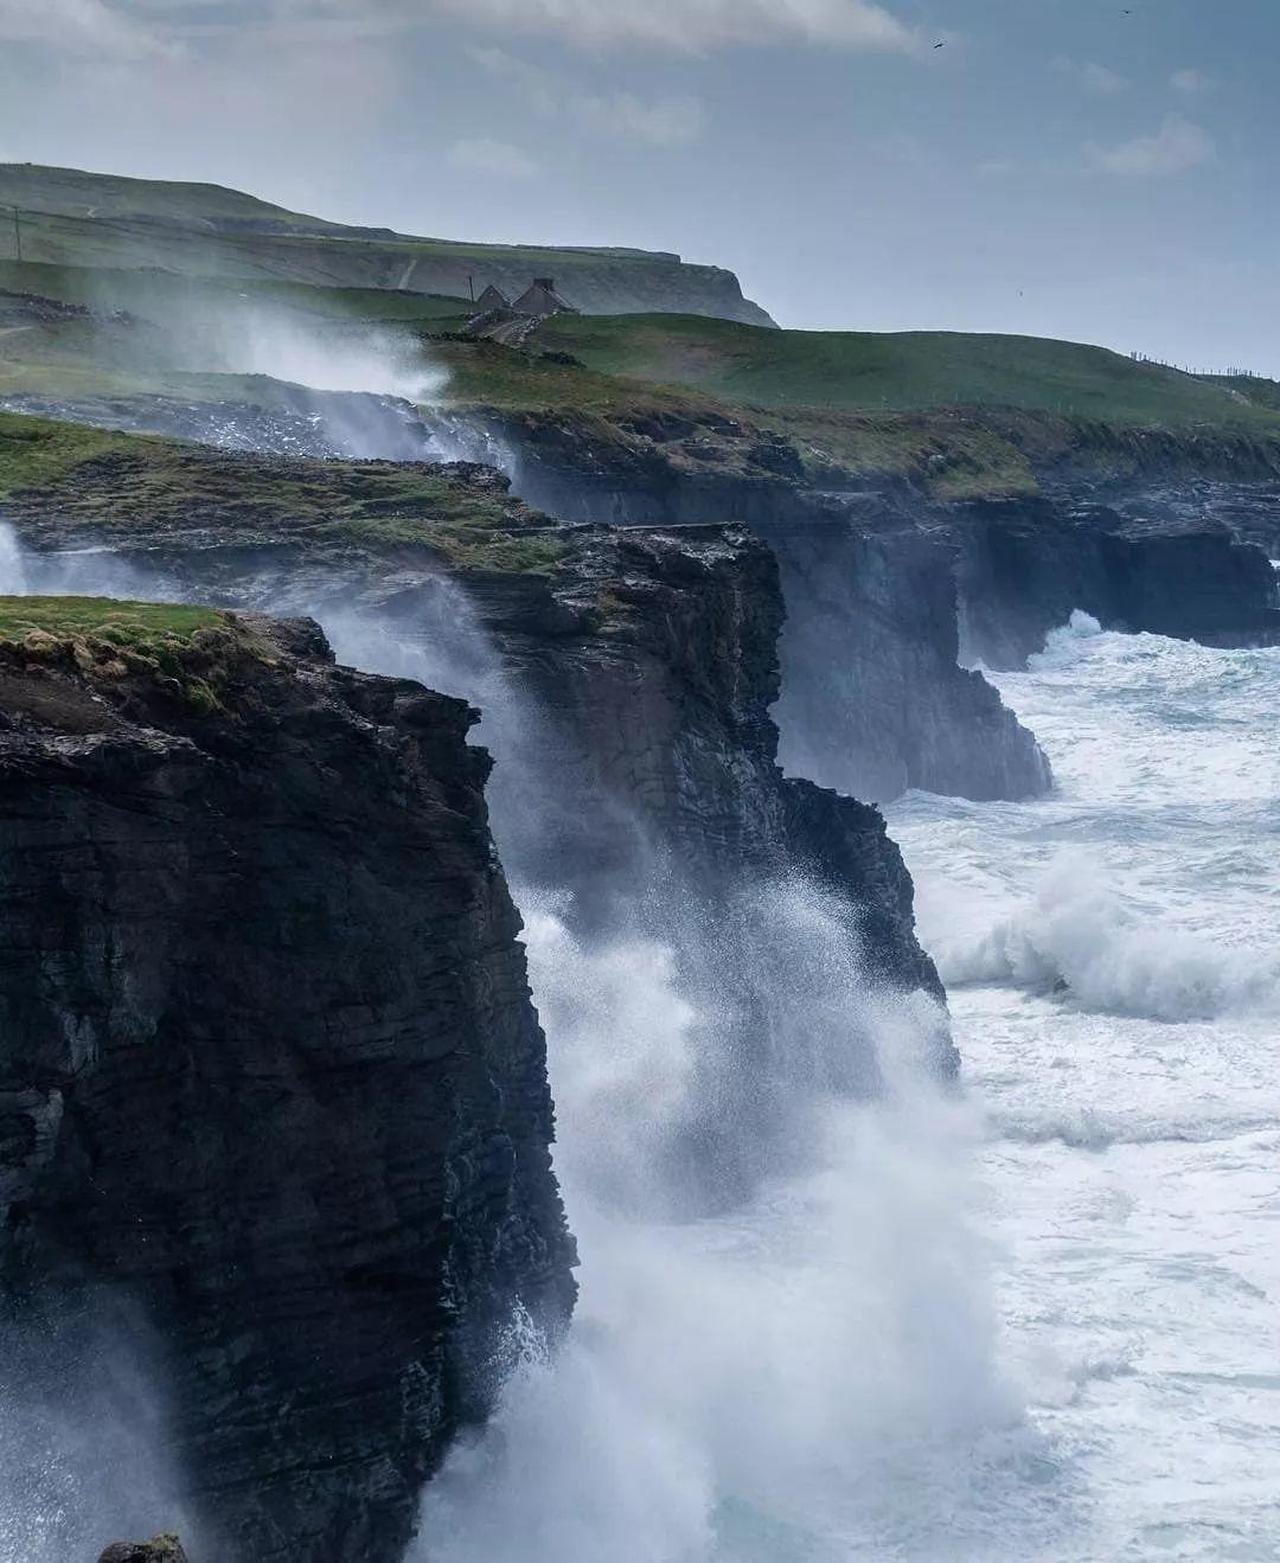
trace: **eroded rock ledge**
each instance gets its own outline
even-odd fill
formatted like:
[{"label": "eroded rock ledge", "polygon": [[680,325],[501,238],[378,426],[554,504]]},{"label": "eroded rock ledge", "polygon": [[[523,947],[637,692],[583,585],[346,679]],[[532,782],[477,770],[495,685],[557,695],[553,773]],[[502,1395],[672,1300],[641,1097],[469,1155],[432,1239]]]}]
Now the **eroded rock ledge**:
[{"label": "eroded rock ledge", "polygon": [[459,1424],[485,1412],[494,1343],[516,1300],[555,1329],[572,1306],[572,1253],[548,1156],[553,1124],[542,1036],[529,997],[518,921],[492,849],[483,794],[489,758],[465,743],[475,712],[416,684],[336,668],[317,626],[165,608],[78,607],[7,598],[0,611],[0,1286],[18,1322],[91,1312],[96,1330],[145,1328],[157,1338],[172,1431],[208,1555],[250,1563],[399,1559],[412,1528],[418,1492]]}]

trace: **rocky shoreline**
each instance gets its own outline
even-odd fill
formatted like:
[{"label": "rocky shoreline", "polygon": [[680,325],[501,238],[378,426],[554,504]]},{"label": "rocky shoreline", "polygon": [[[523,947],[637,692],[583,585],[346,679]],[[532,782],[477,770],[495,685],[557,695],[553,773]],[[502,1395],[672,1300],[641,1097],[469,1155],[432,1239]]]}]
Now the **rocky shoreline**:
[{"label": "rocky shoreline", "polygon": [[[484,1418],[502,1374],[503,1330],[516,1306],[554,1335],[573,1307],[572,1251],[549,1162],[553,1108],[507,880],[560,897],[566,922],[587,946],[638,933],[676,948],[682,989],[703,1011],[703,1059],[733,1058],[670,1154],[688,1215],[747,1194],[792,1128],[779,1107],[804,1060],[778,1047],[768,989],[782,929],[773,911],[797,881],[818,897],[874,994],[945,996],[914,930],[912,882],[875,806],[914,786],[981,799],[1029,797],[1053,785],[1046,757],[970,661],[1017,666],[1078,606],[1111,626],[1239,643],[1276,637],[1275,575],[1264,553],[1223,519],[1148,513],[1136,498],[938,502],[901,490],[816,490],[775,442],[735,477],[571,468],[516,497],[493,469],[130,442],[0,502],[26,554],[34,590],[86,591],[86,583],[208,607],[141,609],[133,626],[60,622],[56,599],[8,599],[14,623],[0,626],[0,851],[11,895],[0,994],[16,1039],[0,1075],[0,1273],[8,1299],[74,1333],[83,1314],[153,1339],[200,1547],[256,1560],[401,1559],[421,1490],[459,1429]],[[880,1089],[874,1044],[856,1038],[831,1085],[858,1096]],[[959,1066],[939,1008],[930,1067],[948,1081]],[[337,666],[319,628],[315,616],[382,677]],[[466,739],[480,699],[498,768]],[[163,1537],[119,1558],[177,1557]],[[183,633],[147,614],[206,614]],[[609,526],[585,516],[607,490]]]}]

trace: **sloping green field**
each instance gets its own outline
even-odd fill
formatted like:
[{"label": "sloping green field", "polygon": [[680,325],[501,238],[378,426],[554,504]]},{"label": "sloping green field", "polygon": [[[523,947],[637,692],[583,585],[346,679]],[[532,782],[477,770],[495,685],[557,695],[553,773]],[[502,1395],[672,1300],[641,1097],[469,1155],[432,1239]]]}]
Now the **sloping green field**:
[{"label": "sloping green field", "polygon": [[[159,268],[203,277],[438,294],[469,298],[493,282],[513,297],[539,275],[553,275],[570,301],[592,312],[676,308],[770,324],[765,311],[743,298],[736,277],[719,267],[686,264],[673,254],[610,247],[509,245],[463,242],[401,234],[385,228],[349,227],[290,211],[241,192],[208,185],[130,179],[30,164],[0,164],[0,206],[18,210],[23,258],[48,264],[131,269]],[[0,257],[17,260],[18,239],[11,224],[0,219]]]},{"label": "sloping green field", "polygon": [[616,318],[556,316],[535,337],[539,348],[572,354],[595,372],[691,387],[732,402],[769,409],[917,410],[947,406],[993,406],[1041,410],[1064,416],[1175,428],[1189,425],[1258,427],[1274,423],[1270,407],[1256,405],[1230,388],[1092,346],[1030,337],[932,332],[892,333],[766,331],[735,323],[669,315]]},{"label": "sloping green field", "polygon": [[[458,297],[381,289],[313,286],[290,281],[231,279],[191,275],[155,268],[95,267],[0,259],[0,291],[30,294],[103,311],[124,311],[145,318],[171,318],[177,310],[207,312],[254,300],[338,319],[434,324],[446,320],[462,324],[472,312],[467,300]],[[3,233],[3,216],[0,212],[0,238]]]},{"label": "sloping green field", "polygon": [[[541,250],[455,244],[333,225],[218,187],[118,179],[73,171],[0,164],[0,197],[21,205],[25,260],[5,259],[6,233],[0,219],[0,398],[106,423],[115,414],[135,428],[149,426],[135,405],[157,396],[193,403],[234,402],[271,409],[299,356],[245,353],[245,342],[270,344],[277,326],[324,354],[366,349],[396,360],[395,384],[425,383],[415,359],[434,367],[440,405],[539,436],[563,434],[579,449],[625,463],[653,456],[694,473],[769,471],[771,441],[790,440],[805,479],[818,484],[900,477],[941,498],[1034,492],[1038,473],[1084,446],[1101,466],[1145,461],[1139,442],[1157,437],[1177,444],[1189,464],[1280,469],[1280,385],[1254,379],[1202,379],[1083,344],[1005,335],[785,331],[679,310],[690,286],[722,286],[729,274],[681,266],[675,257],[590,249]],[[519,281],[552,268],[570,298],[579,283],[642,313],[560,315],[545,322],[518,347],[466,336],[470,288],[492,278],[490,261]],[[8,471],[54,460],[52,449],[18,451],[10,441]],[[349,515],[338,505],[343,525],[369,528],[370,514]]]}]

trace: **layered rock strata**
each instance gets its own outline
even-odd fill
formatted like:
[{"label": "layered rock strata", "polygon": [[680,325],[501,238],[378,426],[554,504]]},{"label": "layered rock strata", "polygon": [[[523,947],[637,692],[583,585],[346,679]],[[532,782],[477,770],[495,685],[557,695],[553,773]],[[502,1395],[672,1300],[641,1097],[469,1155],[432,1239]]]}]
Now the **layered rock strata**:
[{"label": "layered rock strata", "polygon": [[159,1344],[163,1400],[210,1555],[250,1563],[399,1559],[411,1532],[418,1493],[458,1426],[484,1413],[499,1370],[503,1328],[517,1305],[556,1330],[572,1305],[571,1249],[548,1156],[553,1127],[543,1039],[530,1001],[517,919],[492,847],[483,794],[489,759],[465,742],[474,712],[410,682],[336,668],[315,625],[213,616],[186,635],[110,620],[99,635],[65,627],[65,604],[10,602],[11,618],[52,626],[0,644],[0,1279],[10,1315],[22,1321],[92,1315],[95,1330],[144,1328]]}]

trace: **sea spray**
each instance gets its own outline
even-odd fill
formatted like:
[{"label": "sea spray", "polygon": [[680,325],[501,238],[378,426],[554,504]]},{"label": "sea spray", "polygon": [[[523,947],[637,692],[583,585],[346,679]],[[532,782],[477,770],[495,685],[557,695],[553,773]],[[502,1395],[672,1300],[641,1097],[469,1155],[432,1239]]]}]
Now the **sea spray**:
[{"label": "sea spray", "polygon": [[161,1355],[140,1316],[121,1317],[122,1300],[86,1289],[78,1304],[69,1302],[53,1313],[29,1299],[9,1303],[0,1325],[0,1558],[7,1563],[60,1563],[95,1558],[106,1543],[121,1536],[149,1534],[160,1528],[178,1530],[195,1546],[203,1540],[182,1495],[184,1483],[173,1454]]},{"label": "sea spray", "polygon": [[[920,1510],[918,1495],[935,1486],[962,1488],[994,1438],[1016,1439],[1017,1403],[995,1368],[992,1312],[965,1166],[974,1126],[969,1108],[940,1090],[920,1066],[937,1012],[924,996],[875,997],[857,976],[841,1023],[824,993],[811,1011],[803,960],[786,995],[797,1036],[809,1016],[812,1048],[838,1053],[873,1036],[885,1090],[880,1102],[859,1104],[806,1084],[801,1167],[761,1184],[747,1204],[708,1219],[674,1223],[645,1215],[645,1204],[666,1207],[663,1133],[690,1111],[687,1043],[699,1016],[676,986],[673,961],[650,943],[583,948],[548,907],[529,917],[531,976],[547,1025],[560,1128],[557,1164],[583,1256],[581,1303],[568,1343],[556,1357],[530,1356],[509,1382],[491,1429],[454,1454],[424,1502],[420,1557],[441,1563],[586,1563],[605,1556],[668,1563],[713,1559],[845,1557],[850,1546],[945,1545],[940,1508]],[[822,897],[814,895],[805,932],[823,919]]]},{"label": "sea spray", "polygon": [[[641,870],[607,926],[581,918],[570,893],[516,885],[526,920],[532,985],[546,1031],[558,1126],[556,1165],[583,1259],[581,1304],[567,1340],[553,1354],[518,1316],[512,1326],[514,1367],[488,1429],[459,1446],[425,1498],[419,1558],[443,1563],[585,1563],[612,1556],[647,1563],[846,1557],[850,1545],[954,1547],[959,1533],[923,1495],[1007,1485],[1035,1451],[1020,1424],[1017,1396],[998,1371],[985,1246],[975,1231],[975,1190],[966,1172],[977,1122],[970,1108],[935,1077],[946,1018],[928,995],[879,992],[866,978],[857,910],[797,875],[730,884],[713,906],[690,894],[669,865],[658,879]],[[544,720],[512,687],[467,604],[445,591],[383,617],[320,609],[340,654],[379,670],[419,677],[484,705],[481,738],[496,751],[492,817],[505,863],[524,860],[543,794],[558,789],[530,738]]]},{"label": "sea spray", "polygon": [[0,522],[0,593],[11,595],[26,595],[28,591],[28,569],[26,555],[12,527]]},{"label": "sea spray", "polygon": [[1275,1008],[1280,1001],[1280,969],[1274,960],[1260,959],[1255,953],[1217,948],[1199,935],[1167,925],[1129,904],[1100,861],[1089,853],[1065,850],[1051,862],[1031,902],[969,941],[940,935],[934,951],[945,983],[1002,982],[1055,994],[1086,1009],[1175,1021],[1212,1018],[1232,1009]]},{"label": "sea spray", "polygon": [[[515,1319],[512,1372],[490,1430],[457,1452],[425,1501],[422,1556],[443,1563],[585,1563],[605,1555],[661,1563],[846,1558],[851,1548],[962,1553],[966,1521],[953,1518],[974,1485],[1004,1492],[1034,1455],[1020,1426],[1017,1399],[998,1370],[984,1244],[976,1237],[967,1160],[974,1130],[969,1110],[933,1078],[942,1018],[928,997],[874,992],[861,966],[856,919],[799,879],[729,889],[718,907],[683,896],[677,881],[634,883],[635,918],[584,932],[575,906],[526,894],[533,990],[545,1013],[560,1126],[559,1171],[584,1258],[582,1307],[563,1349],[552,1355]],[[536,799],[557,781],[520,768],[520,733],[539,721],[504,680],[475,623],[442,588],[426,631],[406,634],[405,619],[352,615],[332,600],[314,605],[345,655],[376,671],[412,673],[486,704],[486,736],[515,787],[495,794],[494,821],[505,860],[520,859],[537,827]],[[41,567],[43,581],[75,578],[78,587],[152,595],[147,582],[98,555]],[[717,1190],[686,1174],[681,1151],[714,1135],[748,1175]],[[985,1517],[976,1513],[969,1542],[984,1557]],[[673,1192],[686,1194],[681,1221],[672,1220]],[[276,586],[266,582],[254,601],[266,607]],[[879,1101],[850,1099],[875,1087]]]}]

